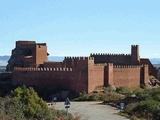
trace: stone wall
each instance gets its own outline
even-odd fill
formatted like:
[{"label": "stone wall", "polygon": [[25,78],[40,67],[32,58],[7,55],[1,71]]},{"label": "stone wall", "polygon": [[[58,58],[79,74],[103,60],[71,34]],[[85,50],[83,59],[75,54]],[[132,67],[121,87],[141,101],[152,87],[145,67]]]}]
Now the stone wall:
[{"label": "stone wall", "polygon": [[130,65],[131,63],[131,55],[129,54],[92,54],[89,56],[94,57],[95,61],[95,63],[114,63],[114,65]]},{"label": "stone wall", "polygon": [[[77,92],[82,92],[84,91],[89,92],[93,92],[97,87],[102,86],[106,86],[110,85],[119,86],[138,87],[142,84],[148,83],[148,74],[154,75],[155,73],[154,69],[151,63],[147,60],[140,60],[139,55],[139,46],[134,44],[131,48],[131,54],[91,54],[90,57],[65,57],[64,62],[48,62],[47,54],[47,47],[45,43],[38,44],[33,41],[16,41],[16,48],[12,52],[12,60],[23,61],[23,64],[16,66],[13,61],[13,65],[14,69],[12,72],[12,80],[17,82],[20,84],[24,84],[29,86],[50,87],[59,87],[73,90]],[[23,52],[23,50],[26,50],[27,54]],[[23,54],[20,53],[22,49]],[[149,69],[147,68],[149,64]]]},{"label": "stone wall", "polygon": [[149,68],[149,72],[148,70],[149,74],[150,75],[151,75],[155,77],[156,79],[157,77],[157,73],[156,69],[152,64],[149,59],[140,59],[140,62],[143,66],[143,64],[147,64]]},{"label": "stone wall", "polygon": [[97,87],[104,86],[104,68],[105,64],[94,64],[94,60],[93,57],[90,61],[89,59],[88,66],[88,92],[90,92],[94,91]]},{"label": "stone wall", "polygon": [[14,71],[12,72],[13,76],[12,79],[20,84],[24,84],[28,86],[32,86],[47,87],[55,87],[60,86],[58,87],[68,88],[72,86],[71,81],[74,78],[71,78],[71,77],[73,73],[72,68],[14,68]]},{"label": "stone wall", "polygon": [[140,85],[141,71],[141,67],[139,66],[114,66],[113,73],[113,77],[114,85],[117,86],[122,86],[135,87],[139,87]]}]

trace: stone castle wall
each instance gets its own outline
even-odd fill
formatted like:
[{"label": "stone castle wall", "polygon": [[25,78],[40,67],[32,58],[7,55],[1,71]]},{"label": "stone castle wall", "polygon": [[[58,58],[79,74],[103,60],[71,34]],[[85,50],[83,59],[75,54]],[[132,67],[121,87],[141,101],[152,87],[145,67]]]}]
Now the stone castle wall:
[{"label": "stone castle wall", "polygon": [[110,54],[99,53],[95,54],[92,54],[89,56],[94,57],[95,61],[95,63],[114,63],[116,65],[125,65],[123,64],[128,65],[132,64],[131,63],[131,55],[129,54]]},{"label": "stone castle wall", "polygon": [[67,88],[71,86],[72,86],[71,81],[74,77],[73,78],[69,77],[73,75],[73,71],[72,68],[17,68],[19,67],[13,69],[15,70],[12,72],[13,76],[13,80],[21,84],[24,84],[28,86],[32,86],[47,87],[54,87],[58,86],[60,87]]},{"label": "stone castle wall", "polygon": [[91,57],[94,57],[95,61],[95,63],[114,63],[114,65],[139,65],[140,63],[139,50],[139,46],[137,45],[132,45],[131,48],[131,54],[112,54],[98,53],[94,54],[96,53],[90,54]]},{"label": "stone castle wall", "polygon": [[149,68],[149,72],[148,70],[149,74],[150,75],[151,75],[155,77],[156,79],[157,77],[157,72],[155,68],[152,64],[149,59],[141,59],[140,62],[142,65],[145,64],[147,64]]},{"label": "stone castle wall", "polygon": [[[154,69],[150,67],[149,62],[143,62],[148,65],[140,64],[139,50],[139,46],[135,45],[131,47],[131,54],[91,54],[90,57],[65,57],[64,62],[48,62],[47,55],[47,48],[46,44],[37,44],[33,41],[29,42],[25,41],[18,41],[15,48],[12,53],[13,57],[14,57],[14,52],[18,52],[15,50],[20,48],[25,49],[30,49],[32,53],[31,56],[20,55],[14,58],[24,62],[23,66],[15,66],[13,65],[14,69],[12,71],[12,80],[19,83],[31,86],[48,87],[59,87],[73,90],[77,92],[82,92],[84,91],[89,92],[93,92],[97,87],[102,86],[106,86],[110,85],[119,86],[138,87],[142,84],[148,83],[148,74],[151,70],[154,74]],[[149,69],[148,67],[149,64]]]},{"label": "stone castle wall", "polygon": [[[82,68],[15,68],[13,72],[13,80],[21,84],[32,86],[34,85],[44,87],[59,87],[73,90],[77,92],[84,92],[82,91],[90,92],[94,91],[96,87],[101,86],[106,86],[110,85],[121,86],[135,87],[139,87],[141,83],[139,82],[145,83],[145,79],[148,83],[148,72],[147,70],[145,74],[144,71],[144,67],[142,66],[114,66],[111,64],[96,64],[92,63],[95,61],[91,60],[88,60],[88,70],[83,72]],[[140,78],[144,78],[142,80],[142,82]],[[106,77],[108,78],[106,80],[105,76]]]},{"label": "stone castle wall", "polygon": [[113,73],[113,78],[115,87],[116,86],[121,86],[136,87],[140,87],[140,79],[142,75],[143,77],[143,72],[142,74],[141,69],[143,69],[143,67],[139,66],[114,66]]},{"label": "stone castle wall", "polygon": [[77,57],[72,58],[70,57],[66,59],[66,60],[63,64],[66,62],[69,62],[69,64],[71,60],[74,64],[74,65],[75,66],[71,65],[72,68],[66,68],[68,67],[60,68],[25,68],[15,67],[13,71],[13,80],[21,84],[32,85],[43,86],[50,87],[50,86],[54,87],[59,86],[59,87],[71,89],[78,92],[88,91],[88,60],[91,58],[84,57],[86,58],[80,57],[75,58]]}]

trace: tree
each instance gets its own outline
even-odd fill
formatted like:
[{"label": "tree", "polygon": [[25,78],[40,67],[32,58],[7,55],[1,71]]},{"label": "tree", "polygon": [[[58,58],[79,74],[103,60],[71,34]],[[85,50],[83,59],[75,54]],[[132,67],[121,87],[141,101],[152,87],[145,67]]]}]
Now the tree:
[{"label": "tree", "polygon": [[22,103],[18,100],[14,98],[12,98],[9,96],[8,96],[4,98],[0,98],[0,119],[4,120],[9,119],[14,119],[19,120],[23,119],[23,120],[25,119],[23,111],[23,107]]},{"label": "tree", "polygon": [[42,98],[39,98],[39,97],[32,87],[28,88],[27,88],[24,86],[20,87],[19,87],[15,89],[15,90],[11,92],[11,97],[15,99],[20,101],[22,103],[24,110],[23,109],[24,113],[24,116],[29,119],[31,118],[44,119],[51,119],[51,112],[46,103]]}]

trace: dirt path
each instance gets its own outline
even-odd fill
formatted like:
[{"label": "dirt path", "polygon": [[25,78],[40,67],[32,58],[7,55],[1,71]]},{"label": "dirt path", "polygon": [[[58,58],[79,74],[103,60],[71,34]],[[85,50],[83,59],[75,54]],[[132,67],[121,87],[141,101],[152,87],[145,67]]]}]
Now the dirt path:
[{"label": "dirt path", "polygon": [[[101,104],[101,102],[71,102],[71,105],[69,109],[69,112],[75,114],[73,113],[78,113],[82,118],[82,120],[129,120],[129,119],[122,117],[114,113],[118,113],[119,111],[119,110],[113,107],[106,105]],[[57,102],[56,106],[55,104],[55,109],[64,110],[65,110],[64,102]]]}]

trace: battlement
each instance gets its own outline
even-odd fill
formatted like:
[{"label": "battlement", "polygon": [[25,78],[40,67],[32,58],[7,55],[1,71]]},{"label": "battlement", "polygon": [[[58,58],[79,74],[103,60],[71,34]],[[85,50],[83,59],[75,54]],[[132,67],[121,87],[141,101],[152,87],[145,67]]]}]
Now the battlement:
[{"label": "battlement", "polygon": [[37,43],[38,46],[46,46],[46,43]]},{"label": "battlement", "polygon": [[94,66],[106,66],[108,64],[102,64],[104,63],[100,64],[94,64]]},{"label": "battlement", "polygon": [[94,60],[94,57],[65,57],[64,59],[66,60],[67,59],[80,60]]},{"label": "battlement", "polygon": [[36,42],[34,41],[16,41],[16,44],[36,44]]},{"label": "battlement", "polygon": [[91,58],[93,56],[132,56],[129,54],[120,54],[108,53],[92,53],[90,54]]},{"label": "battlement", "polygon": [[30,68],[32,67],[26,68],[18,67],[14,67],[14,71],[72,71],[72,68]]},{"label": "battlement", "polygon": [[144,66],[140,65],[115,65],[112,67],[117,68],[140,68]]},{"label": "battlement", "polygon": [[131,47],[138,47],[138,45],[131,45]]}]

